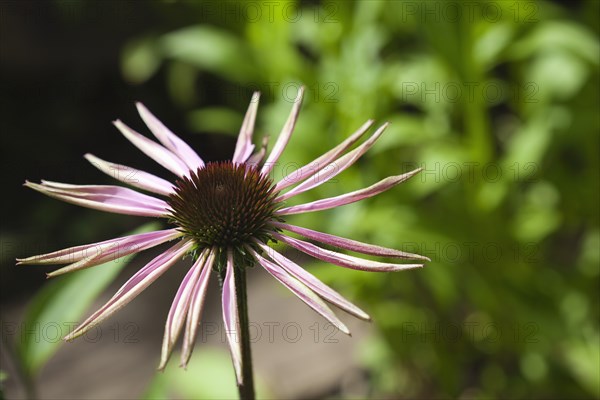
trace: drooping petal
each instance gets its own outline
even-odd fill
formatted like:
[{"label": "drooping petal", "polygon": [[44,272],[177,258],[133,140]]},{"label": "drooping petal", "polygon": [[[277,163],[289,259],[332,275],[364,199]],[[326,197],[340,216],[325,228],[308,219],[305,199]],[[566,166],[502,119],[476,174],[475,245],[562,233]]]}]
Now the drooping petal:
[{"label": "drooping petal", "polygon": [[48,278],[58,276],[70,272],[87,268],[105,263],[109,261],[115,260],[124,256],[140,252],[159,245],[175,238],[183,236],[183,233],[175,229],[158,232],[152,232],[145,234],[141,234],[136,238],[128,238],[122,241],[115,243],[111,246],[100,250],[97,254],[83,259],[47,274]]},{"label": "drooping petal", "polygon": [[235,285],[235,269],[232,252],[229,249],[227,257],[227,269],[225,278],[223,283],[222,296],[222,305],[224,325],[233,363],[238,385],[243,385],[242,364],[242,355],[241,344],[242,338],[238,337],[241,333],[239,319],[239,315],[237,303],[237,295]]},{"label": "drooping petal", "polygon": [[281,209],[276,212],[277,215],[287,215],[318,211],[341,206],[359,201],[374,196],[391,188],[405,181],[420,172],[420,168],[404,174],[386,178],[369,187],[334,197],[319,200],[299,205],[292,206]]},{"label": "drooping petal", "polygon": [[176,155],[169,150],[155,142],[145,137],[132,129],[119,120],[112,122],[126,138],[140,150],[165,168],[180,177],[187,176],[189,175],[190,171],[186,164]]},{"label": "drooping petal", "polygon": [[341,143],[335,147],[306,165],[283,177],[276,185],[276,190],[282,190],[313,175],[319,169],[333,161],[363,136],[367,130],[371,127],[374,121],[372,120],[368,120],[355,132]]},{"label": "drooping petal", "polygon": [[42,184],[37,184],[27,181],[24,185],[51,197],[67,202],[81,206],[108,212],[132,215],[156,217],[161,217],[167,214],[167,203],[159,199],[139,193],[130,189],[116,186],[84,185],[77,185],[61,184],[53,182],[42,181]]},{"label": "drooping petal", "polygon": [[152,196],[147,195],[131,189],[113,185],[83,185],[71,184],[42,180],[41,183],[44,187],[50,190],[65,191],[73,194],[73,195],[85,197],[88,196],[104,195],[117,197],[146,203],[148,205],[154,206],[158,208],[165,208],[167,203],[163,200]]},{"label": "drooping petal", "polygon": [[172,184],[165,180],[152,174],[123,165],[105,161],[89,153],[83,156],[95,167],[106,174],[116,179],[135,187],[155,193],[167,196],[172,193],[174,188]]},{"label": "drooping petal", "polygon": [[136,106],[141,117],[145,123],[154,135],[166,148],[170,150],[182,160],[187,166],[191,170],[195,171],[199,168],[204,167],[205,163],[191,147],[169,129],[145,107],[142,103],[138,102]]},{"label": "drooping petal", "polygon": [[168,240],[177,236],[171,237],[171,235],[183,235],[174,229],[142,233],[133,235],[116,238],[100,242],[84,245],[77,246],[52,252],[46,254],[38,255],[22,259],[17,259],[18,264],[44,265],[49,264],[62,264],[76,262],[86,258],[91,258],[103,253],[108,249],[117,246],[121,247],[120,251],[131,246],[142,242],[165,238]]},{"label": "drooping petal", "polygon": [[351,269],[376,272],[390,272],[418,268],[423,267],[423,264],[398,264],[374,261],[360,258],[325,249],[310,243],[284,235],[274,233],[273,236],[277,239],[311,256],[330,263]]},{"label": "drooping petal", "polygon": [[177,244],[155,258],[151,261],[128,280],[107,303],[89,317],[72,332],[63,339],[69,341],[84,334],[90,329],[98,324],[116,312],[131,301],[158,278],[188,251],[193,247],[193,241],[181,241]]},{"label": "drooping petal", "polygon": [[249,158],[253,151],[255,146],[252,143],[252,139],[259,102],[260,96],[260,92],[254,92],[249,106],[244,118],[237,141],[236,146],[232,160],[233,163],[244,163]]},{"label": "drooping petal", "polygon": [[259,263],[274,277],[305,303],[335,326],[341,331],[347,334],[351,334],[345,325],[333,312],[321,298],[315,294],[312,290],[300,281],[286,272],[284,269],[277,265],[262,257],[253,251],[252,253]]},{"label": "drooping petal", "polygon": [[398,250],[361,242],[354,240],[316,231],[306,228],[274,221],[272,224],[277,227],[288,231],[296,233],[310,239],[314,240],[340,248],[365,254],[386,257],[391,257],[405,259],[431,261],[428,257]]},{"label": "drooping petal", "polygon": [[321,297],[345,311],[359,318],[366,320],[370,320],[369,315],[343,297],[333,289],[326,285],[299,265],[290,260],[278,252],[263,243],[257,242],[259,246],[263,249],[266,254],[291,275],[309,288]]},{"label": "drooping petal", "polygon": [[364,153],[370,149],[375,142],[389,125],[389,123],[386,123],[379,128],[368,140],[352,151],[330,164],[326,164],[303,182],[286,193],[277,197],[276,201],[283,201],[294,196],[314,188],[328,181],[336,176],[355,163]]},{"label": "drooping petal", "polygon": [[272,169],[284,150],[291,136],[295,126],[302,102],[304,91],[304,86],[300,87],[291,112],[280,133],[276,142],[273,148],[261,170],[261,173],[268,174]]},{"label": "drooping petal", "polygon": [[188,363],[192,353],[200,322],[203,307],[209,280],[215,256],[214,251],[211,251],[203,267],[199,278],[194,287],[186,321],[186,324],[181,355],[181,366],[185,368]]},{"label": "drooping petal", "polygon": [[164,337],[161,352],[161,360],[158,369],[163,370],[167,363],[173,349],[175,343],[182,329],[189,308],[192,295],[208,253],[208,250],[205,249],[200,256],[192,266],[181,283],[173,301],[166,321]]}]

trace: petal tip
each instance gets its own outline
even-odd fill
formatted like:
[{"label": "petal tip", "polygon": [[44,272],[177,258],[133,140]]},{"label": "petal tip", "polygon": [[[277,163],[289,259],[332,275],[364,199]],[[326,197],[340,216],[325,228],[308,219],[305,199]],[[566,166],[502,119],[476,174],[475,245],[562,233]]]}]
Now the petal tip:
[{"label": "petal tip", "polygon": [[135,105],[137,110],[141,117],[143,118],[149,114],[150,114],[150,111],[148,109],[142,102],[138,101],[134,103],[136,104]]},{"label": "petal tip", "polygon": [[62,268],[61,269],[47,273],[46,272],[46,277],[47,279],[54,278],[54,277],[62,275],[65,272],[60,272]]},{"label": "petal tip", "polygon": [[184,371],[187,371],[188,366],[187,362],[183,363],[185,362],[181,362],[179,365],[179,367],[184,369]]},{"label": "petal tip", "polygon": [[69,343],[73,342],[75,338],[74,335],[74,333],[70,333],[72,334],[67,335],[61,339],[64,340],[62,341]]}]

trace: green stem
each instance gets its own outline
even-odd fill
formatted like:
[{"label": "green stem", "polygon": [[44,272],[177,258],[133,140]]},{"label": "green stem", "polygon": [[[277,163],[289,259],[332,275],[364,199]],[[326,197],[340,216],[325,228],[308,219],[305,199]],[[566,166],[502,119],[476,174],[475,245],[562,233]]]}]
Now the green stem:
[{"label": "green stem", "polygon": [[255,400],[253,376],[253,371],[251,353],[248,311],[247,301],[246,268],[242,267],[235,271],[235,285],[240,328],[242,374],[243,384],[238,386],[239,395],[241,400]]}]

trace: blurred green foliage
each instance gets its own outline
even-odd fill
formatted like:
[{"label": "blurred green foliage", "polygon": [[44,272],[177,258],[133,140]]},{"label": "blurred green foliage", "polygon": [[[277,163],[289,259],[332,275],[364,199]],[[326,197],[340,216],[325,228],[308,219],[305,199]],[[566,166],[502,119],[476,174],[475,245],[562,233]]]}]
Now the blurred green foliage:
[{"label": "blurred green foliage", "polygon": [[[231,359],[227,350],[205,346],[200,346],[194,353],[194,357],[198,362],[191,363],[185,370],[176,366],[179,359],[179,354],[173,354],[171,361],[163,373],[157,374],[142,398],[148,400],[155,399],[182,398],[191,399],[221,399],[228,400],[237,398],[238,394],[234,372],[231,366]],[[258,398],[272,398],[258,376],[256,390]]]},{"label": "blurred green foliage", "polygon": [[[278,2],[272,16],[246,22],[236,33],[227,28],[227,13],[222,13],[223,21],[193,26],[131,44],[123,54],[124,75],[138,84],[157,71],[135,67],[141,57],[153,68],[164,63],[173,100],[185,105],[190,96],[185,83],[209,73],[225,81],[225,88],[256,86],[269,96],[259,118],[264,132],[277,132],[292,97],[287,90],[302,81],[310,91],[295,135],[282,163],[305,163],[346,136],[368,118],[393,122],[385,137],[360,165],[332,184],[306,195],[312,199],[360,187],[415,165],[425,169],[421,176],[392,194],[330,212],[326,218],[310,214],[298,223],[359,239],[424,252],[434,261],[421,272],[388,276],[348,272],[320,265],[321,276],[369,306],[381,334],[363,349],[364,361],[373,374],[373,396],[395,393],[410,397],[461,396],[528,397],[600,395],[598,378],[599,346],[597,289],[598,277],[598,42],[595,33],[552,3],[514,2],[482,2],[474,5],[453,3],[460,15],[443,2],[325,2],[297,9],[293,17],[284,13],[285,4]],[[228,125],[229,115],[205,109],[204,118],[190,118],[191,127],[202,131],[207,123]],[[229,3],[225,6],[243,13],[244,4]],[[597,10],[589,3],[590,14]]]},{"label": "blurred green foliage", "polygon": [[259,114],[259,134],[271,134],[271,144],[284,120],[299,81],[309,88],[297,130],[283,157],[281,167],[304,164],[342,140],[368,118],[393,122],[383,138],[360,162],[332,183],[311,191],[298,201],[311,200],[366,186],[382,178],[420,165],[425,171],[404,186],[370,201],[294,219],[298,224],[378,244],[424,253],[433,259],[424,270],[384,276],[343,270],[326,265],[315,266],[320,277],[370,310],[379,334],[360,348],[361,359],[373,380],[369,392],[373,397],[574,398],[600,396],[600,346],[598,294],[600,234],[598,216],[599,149],[598,78],[598,2],[583,2],[576,14],[553,2],[491,1],[474,2],[367,1],[361,2],[319,2],[300,6],[279,1],[259,8],[260,16],[244,2],[207,3],[191,1],[189,8],[201,14],[213,5],[212,19],[183,29],[136,39],[123,50],[122,65],[125,78],[138,85],[160,72],[175,103],[189,110],[189,128],[202,133],[219,125],[233,134],[241,118],[221,108],[197,108],[198,95],[189,89],[203,87],[202,80],[217,80],[230,105],[249,99],[250,88],[262,90],[264,99]]},{"label": "blurred green foliage", "polygon": [[[166,11],[163,23],[130,40],[122,49],[121,66],[124,79],[133,85],[143,85],[153,79],[162,80],[172,103],[186,112],[188,129],[193,132],[236,134],[252,90],[263,92],[258,117],[256,143],[267,133],[271,147],[288,113],[299,83],[306,85],[308,91],[297,128],[274,176],[278,179],[339,143],[369,118],[393,123],[381,139],[363,159],[332,182],[300,196],[298,203],[357,189],[416,167],[425,168],[419,177],[379,197],[326,212],[295,217],[293,223],[363,241],[425,254],[433,260],[422,270],[393,274],[369,274],[316,263],[311,267],[319,277],[353,299],[372,315],[378,334],[358,346],[358,355],[369,377],[368,394],[374,398],[589,398],[600,396],[600,345],[598,284],[600,275],[599,180],[600,117],[598,112],[600,47],[598,40],[599,2],[579,2],[574,11],[553,1],[371,1],[276,2],[208,1],[150,2],[148,8],[185,7],[199,22],[179,29],[169,29],[171,15]],[[160,376],[147,393],[148,398],[164,396],[166,376]]]}]

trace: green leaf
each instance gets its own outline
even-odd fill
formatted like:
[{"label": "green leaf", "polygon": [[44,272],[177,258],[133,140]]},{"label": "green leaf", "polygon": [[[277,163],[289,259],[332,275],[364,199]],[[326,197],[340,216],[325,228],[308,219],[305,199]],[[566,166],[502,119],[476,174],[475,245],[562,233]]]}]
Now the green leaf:
[{"label": "green leaf", "polygon": [[240,39],[226,31],[207,26],[198,25],[177,30],[162,37],[159,43],[165,56],[183,62],[189,63],[203,70],[209,71],[228,79],[238,82],[248,82],[255,78],[248,49]]},{"label": "green leaf", "polygon": [[[134,255],[130,255],[107,263],[79,271],[54,279],[41,290],[31,301],[19,334],[18,352],[25,373],[33,377],[61,346],[63,342],[62,338],[71,330],[93,301],[115,278]],[[148,223],[127,234],[131,235],[160,229],[158,223]]]},{"label": "green leaf", "polygon": [[139,84],[145,82],[154,75],[160,66],[162,61],[161,56],[156,46],[154,38],[141,38],[129,42],[123,49],[121,57],[121,68],[124,78],[129,82]]},{"label": "green leaf", "polygon": [[[142,398],[147,399],[181,398],[200,399],[236,399],[238,395],[233,368],[229,354],[223,349],[201,346],[194,351],[194,356],[186,369],[175,367],[179,360],[179,353],[174,353],[163,373],[156,374]],[[267,389],[259,377],[255,376],[256,391],[259,398],[269,398]]]},{"label": "green leaf", "polygon": [[219,107],[211,107],[193,111],[188,114],[188,124],[193,131],[202,132],[216,132],[230,134],[236,138],[243,119],[243,115],[240,114],[227,108]]},{"label": "green leaf", "polygon": [[500,23],[496,24],[491,24],[486,26],[487,29],[476,39],[474,46],[474,58],[478,63],[486,68],[486,69],[495,66],[500,55],[510,43],[516,32],[514,25],[507,23]]},{"label": "green leaf", "polygon": [[548,21],[541,24],[523,39],[513,44],[510,50],[510,56],[517,59],[526,58],[534,54],[541,54],[548,51],[555,51],[558,49],[570,51],[593,65],[598,65],[598,53],[600,50],[600,45],[595,34],[586,27],[577,24],[572,22],[560,21]]}]

